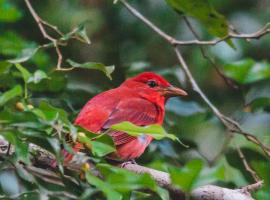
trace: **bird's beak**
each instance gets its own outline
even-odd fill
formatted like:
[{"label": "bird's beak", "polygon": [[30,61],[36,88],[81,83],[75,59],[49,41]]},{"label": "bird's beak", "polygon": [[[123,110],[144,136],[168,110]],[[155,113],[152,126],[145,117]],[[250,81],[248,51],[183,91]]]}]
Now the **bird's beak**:
[{"label": "bird's beak", "polygon": [[163,95],[168,98],[170,97],[179,96],[184,96],[188,95],[187,92],[182,89],[172,86],[170,86],[163,89]]}]

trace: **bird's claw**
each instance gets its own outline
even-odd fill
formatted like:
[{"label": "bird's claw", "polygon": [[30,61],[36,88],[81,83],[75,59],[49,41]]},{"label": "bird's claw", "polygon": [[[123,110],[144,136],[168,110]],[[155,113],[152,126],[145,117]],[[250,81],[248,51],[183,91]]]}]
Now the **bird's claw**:
[{"label": "bird's claw", "polygon": [[121,164],[120,166],[121,168],[125,168],[126,165],[131,164],[136,164],[137,165],[136,161],[133,159],[128,161],[127,161]]}]

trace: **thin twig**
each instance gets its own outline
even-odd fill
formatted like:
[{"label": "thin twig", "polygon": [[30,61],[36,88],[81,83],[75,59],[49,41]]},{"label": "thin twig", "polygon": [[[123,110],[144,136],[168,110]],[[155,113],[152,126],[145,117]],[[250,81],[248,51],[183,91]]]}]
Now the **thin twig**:
[{"label": "thin twig", "polygon": [[56,31],[56,32],[62,36],[63,34],[56,27],[41,19],[37,13],[36,13],[31,4],[29,1],[30,0],[24,0],[31,14],[35,20],[44,38],[45,38],[49,40],[52,42],[56,50],[56,52],[58,56],[57,66],[57,70],[61,70],[62,59],[63,57],[58,44],[58,40],[50,36],[46,31],[43,25],[45,25],[51,28]]},{"label": "thin twig", "polygon": [[263,181],[259,181],[255,183],[250,185],[245,186],[239,189],[238,190],[244,193],[251,193],[261,188],[262,188],[264,182]]},{"label": "thin twig", "polygon": [[270,157],[270,148],[266,146],[255,136],[242,130],[241,126],[237,122],[221,113],[216,106],[212,103],[201,89],[197,83],[189,69],[189,68],[180,51],[177,47],[178,45],[195,44],[203,45],[204,44],[216,44],[227,39],[232,38],[256,39],[257,39],[270,32],[270,23],[266,24],[262,29],[254,33],[250,34],[241,34],[229,33],[231,34],[221,39],[210,41],[203,41],[193,40],[192,42],[188,41],[178,41],[164,32],[141,14],[134,8],[128,3],[124,0],[119,0],[130,12],[144,23],[155,32],[163,38],[170,44],[172,45],[176,54],[177,58],[189,81],[194,91],[196,91],[212,111],[216,116],[223,124],[227,129],[233,133],[237,133],[244,136],[248,140],[258,145],[263,151],[266,155]]},{"label": "thin twig", "polygon": [[258,175],[257,174],[251,167],[248,163],[243,153],[239,147],[237,147],[237,151],[239,155],[239,156],[243,163],[246,170],[250,173],[253,178],[255,182],[259,182],[261,181]]}]

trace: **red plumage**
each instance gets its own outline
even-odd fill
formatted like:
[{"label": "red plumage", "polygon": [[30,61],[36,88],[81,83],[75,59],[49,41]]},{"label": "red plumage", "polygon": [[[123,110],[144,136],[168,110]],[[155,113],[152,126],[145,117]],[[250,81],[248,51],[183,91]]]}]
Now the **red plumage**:
[{"label": "red plumage", "polygon": [[[165,113],[165,102],[169,97],[179,95],[187,95],[183,90],[174,87],[162,77],[156,74],[149,72],[145,72],[135,77],[128,79],[117,88],[109,90],[99,94],[88,101],[79,114],[74,123],[90,131],[98,134],[109,128],[113,125],[124,121],[128,121],[139,126],[143,126],[153,124],[162,124]],[[113,131],[108,134],[113,138],[117,150],[116,155],[123,160],[127,160],[136,158],[140,156],[153,139],[150,135],[145,135],[138,137],[134,137],[119,131]]]}]

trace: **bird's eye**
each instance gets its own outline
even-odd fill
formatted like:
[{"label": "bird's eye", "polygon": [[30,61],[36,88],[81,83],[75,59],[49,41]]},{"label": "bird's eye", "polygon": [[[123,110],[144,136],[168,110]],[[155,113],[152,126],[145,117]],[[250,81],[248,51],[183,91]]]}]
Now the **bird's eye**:
[{"label": "bird's eye", "polygon": [[158,84],[155,82],[157,81],[151,80],[146,83],[152,88],[157,86]]}]

